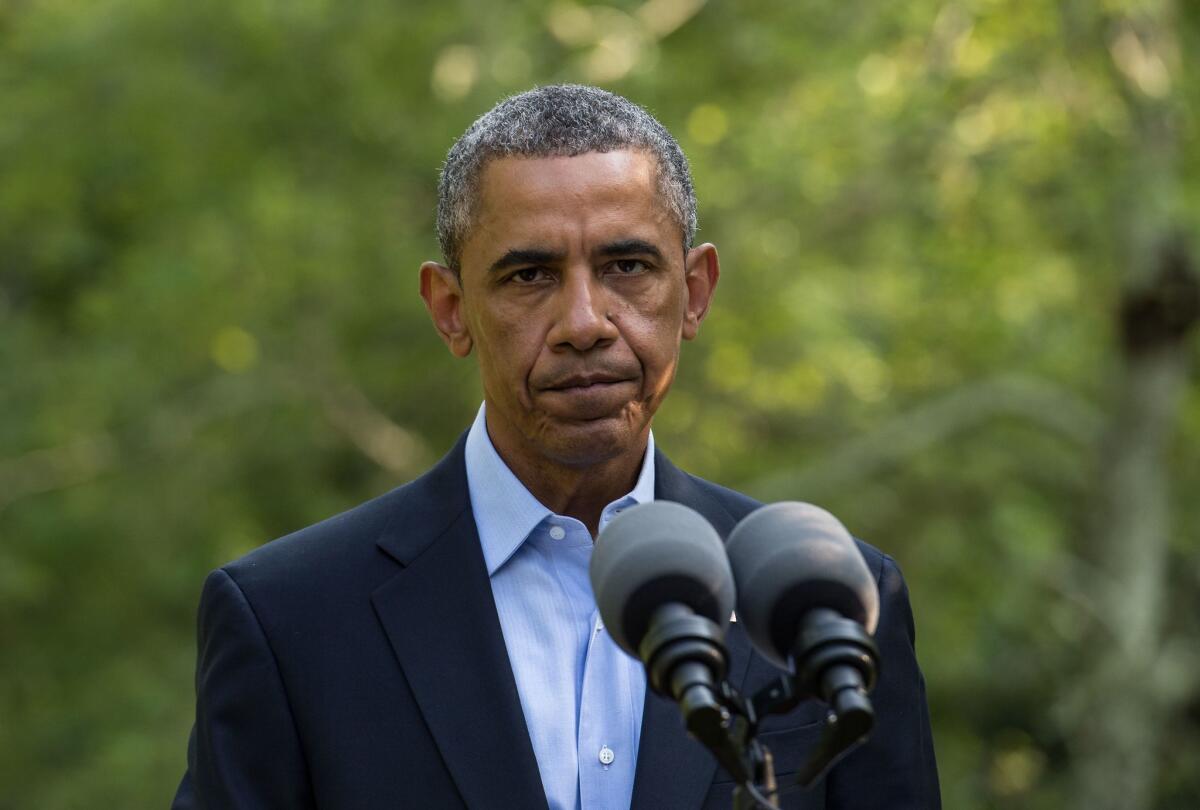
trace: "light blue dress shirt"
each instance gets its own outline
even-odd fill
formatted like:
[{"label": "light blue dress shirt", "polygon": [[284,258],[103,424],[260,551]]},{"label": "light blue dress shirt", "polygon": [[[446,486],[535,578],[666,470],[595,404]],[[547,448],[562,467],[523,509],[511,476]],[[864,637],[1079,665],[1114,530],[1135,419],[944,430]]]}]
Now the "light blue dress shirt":
[{"label": "light blue dress shirt", "polygon": [[[482,405],[466,441],[466,465],[470,500],[517,689],[550,810],[628,810],[631,801],[647,678],[641,663],[623,653],[604,630],[587,574],[594,540],[581,521],[552,513],[527,490],[496,452],[485,427],[485,409]],[[652,434],[635,489],[602,510],[600,530],[622,509],[654,499],[654,447]]]}]

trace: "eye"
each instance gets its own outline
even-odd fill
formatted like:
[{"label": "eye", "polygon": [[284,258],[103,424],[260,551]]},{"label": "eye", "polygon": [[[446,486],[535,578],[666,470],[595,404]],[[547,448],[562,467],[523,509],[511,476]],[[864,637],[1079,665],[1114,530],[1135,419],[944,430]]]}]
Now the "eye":
[{"label": "eye", "polygon": [[527,284],[534,283],[541,280],[545,275],[545,271],[539,267],[527,267],[516,271],[508,278],[518,283]]},{"label": "eye", "polygon": [[612,267],[618,275],[625,275],[627,276],[638,275],[648,270],[646,263],[640,260],[632,259],[621,259],[612,263]]}]

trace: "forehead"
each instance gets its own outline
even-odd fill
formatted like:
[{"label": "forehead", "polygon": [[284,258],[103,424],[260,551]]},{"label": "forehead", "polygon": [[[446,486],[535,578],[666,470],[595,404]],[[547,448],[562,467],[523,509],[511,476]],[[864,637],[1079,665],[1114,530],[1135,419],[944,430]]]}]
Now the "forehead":
[{"label": "forehead", "polygon": [[481,173],[479,194],[480,202],[486,202],[489,196],[501,194],[507,199],[536,197],[552,192],[580,195],[618,189],[626,193],[634,189],[657,193],[656,161],[647,152],[634,150],[618,150],[606,152],[587,152],[579,155],[536,157],[515,156],[495,158],[488,162]]},{"label": "forehead", "polygon": [[490,160],[481,174],[473,226],[464,246],[464,261],[473,253],[482,260],[487,254],[535,244],[566,251],[600,240],[635,238],[656,242],[682,238],[659,188],[656,160],[642,151],[622,150],[602,153],[591,152],[569,157],[507,157]]}]

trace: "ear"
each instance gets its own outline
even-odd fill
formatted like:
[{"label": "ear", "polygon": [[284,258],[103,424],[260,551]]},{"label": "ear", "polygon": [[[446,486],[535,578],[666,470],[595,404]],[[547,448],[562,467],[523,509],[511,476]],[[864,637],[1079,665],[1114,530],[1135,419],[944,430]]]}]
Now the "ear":
[{"label": "ear", "polygon": [[466,357],[472,349],[473,341],[466,324],[463,312],[463,294],[460,280],[453,270],[441,264],[429,261],[420,266],[420,294],[437,331],[452,353],[458,357]]},{"label": "ear", "polygon": [[686,340],[693,340],[698,333],[699,327],[707,313],[720,276],[718,255],[715,246],[708,243],[689,249],[685,257],[685,280],[687,296],[681,336]]}]

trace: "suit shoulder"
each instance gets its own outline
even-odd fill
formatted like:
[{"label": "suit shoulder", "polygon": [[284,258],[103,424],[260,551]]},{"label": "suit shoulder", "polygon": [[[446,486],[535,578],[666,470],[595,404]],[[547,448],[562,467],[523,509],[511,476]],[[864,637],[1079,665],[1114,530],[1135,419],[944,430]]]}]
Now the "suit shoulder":
[{"label": "suit shoulder", "polygon": [[338,514],[269,542],[221,567],[244,588],[249,584],[268,579],[304,579],[328,575],[338,568],[351,564],[365,556],[376,554],[375,541],[383,532],[398,507],[405,499],[411,482]]},{"label": "suit shoulder", "polygon": [[685,473],[695,486],[719,503],[735,520],[739,520],[763,505],[763,503],[745,494],[735,490],[688,473]]},{"label": "suit shoulder", "polygon": [[223,568],[244,589],[262,588],[263,592],[300,594],[321,590],[326,591],[353,583],[359,586],[390,574],[392,567],[377,564],[384,552],[378,545],[386,536],[402,546],[409,541],[416,542],[437,531],[468,506],[464,458],[465,433],[443,459],[418,478],[351,509],[268,543]]},{"label": "suit shoulder", "polygon": [[[762,502],[736,490],[717,484],[687,473],[688,478],[699,488],[723,506],[736,522],[765,504]],[[855,536],[855,542],[869,569],[878,582],[882,578],[885,567],[890,567],[900,576],[898,566],[892,558],[874,546]]]},{"label": "suit shoulder", "polygon": [[869,570],[878,582],[882,577],[886,567],[890,567],[898,572],[898,568],[894,560],[875,546],[857,537],[853,537],[855,544],[866,562]]}]

